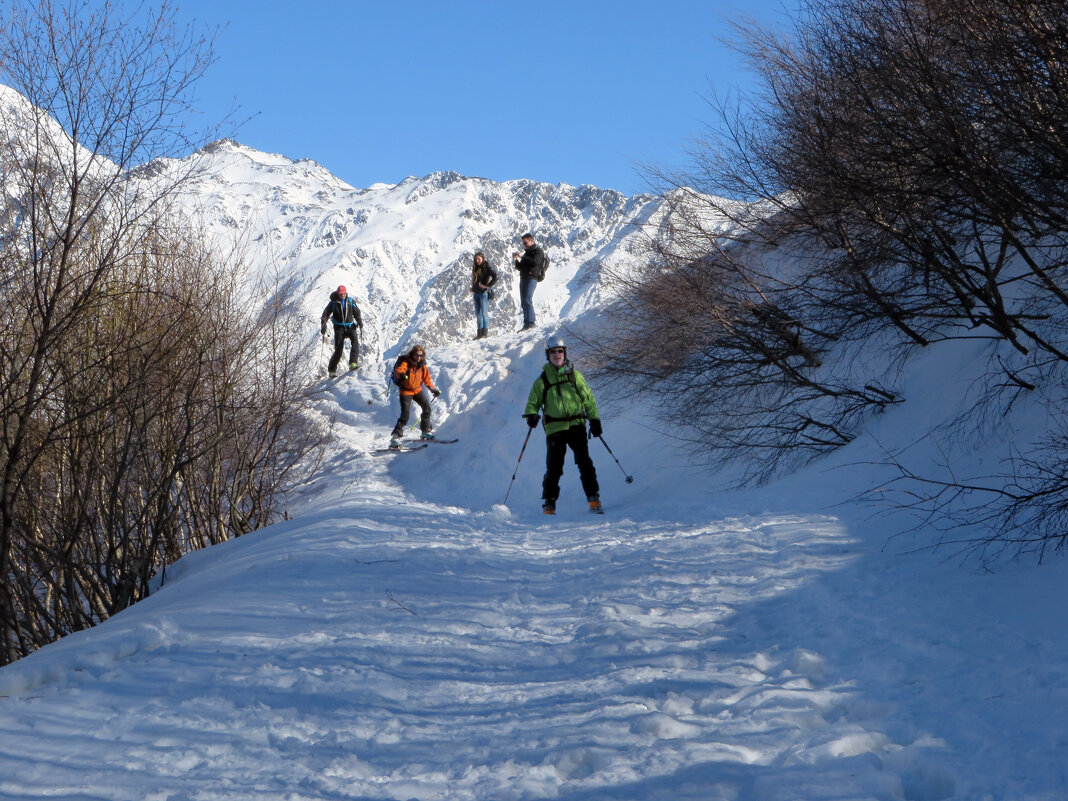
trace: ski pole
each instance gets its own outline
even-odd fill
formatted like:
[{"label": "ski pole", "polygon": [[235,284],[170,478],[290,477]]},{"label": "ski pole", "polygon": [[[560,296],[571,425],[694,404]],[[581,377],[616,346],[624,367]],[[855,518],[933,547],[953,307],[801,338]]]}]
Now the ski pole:
[{"label": "ski pole", "polygon": [[633,483],[633,476],[627,474],[625,470],[605,440],[600,436],[598,438],[603,444],[624,474],[626,482],[627,484]]},{"label": "ski pole", "polygon": [[374,402],[390,391],[390,387],[386,387],[383,391],[379,393],[369,400],[367,402],[368,405],[373,405]]},{"label": "ski pole", "polygon": [[528,442],[534,429],[528,427],[528,431],[521,450],[518,461],[506,494],[503,504],[506,505],[509,494],[514,482]]}]

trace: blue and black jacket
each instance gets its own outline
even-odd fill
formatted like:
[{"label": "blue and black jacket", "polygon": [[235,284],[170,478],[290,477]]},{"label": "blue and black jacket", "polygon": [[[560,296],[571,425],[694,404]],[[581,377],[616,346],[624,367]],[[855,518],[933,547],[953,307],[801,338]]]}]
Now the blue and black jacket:
[{"label": "blue and black jacket", "polygon": [[320,321],[325,332],[326,321],[330,318],[334,326],[345,327],[355,326],[362,328],[361,313],[356,303],[347,295],[343,300],[335,290],[330,296],[330,301],[324,310]]}]

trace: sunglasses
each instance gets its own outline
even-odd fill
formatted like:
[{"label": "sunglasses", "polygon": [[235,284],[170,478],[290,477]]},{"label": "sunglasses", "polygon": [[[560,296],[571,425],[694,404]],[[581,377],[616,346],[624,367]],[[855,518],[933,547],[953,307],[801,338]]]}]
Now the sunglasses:
[{"label": "sunglasses", "polygon": [[549,354],[566,354],[566,348],[550,348],[548,351]]}]

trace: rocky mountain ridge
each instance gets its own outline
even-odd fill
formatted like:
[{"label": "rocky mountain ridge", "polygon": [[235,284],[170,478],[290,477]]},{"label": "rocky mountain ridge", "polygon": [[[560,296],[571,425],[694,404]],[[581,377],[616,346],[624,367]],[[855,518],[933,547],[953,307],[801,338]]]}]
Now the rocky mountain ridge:
[{"label": "rocky mountain ridge", "polygon": [[535,293],[539,321],[566,320],[600,302],[605,288],[600,269],[640,260],[643,236],[663,215],[663,200],[652,195],[627,197],[614,190],[519,180],[502,183],[446,172],[360,189],[349,186],[316,162],[260,152],[230,140],[220,140],[188,158],[204,159],[199,177],[186,188],[182,201],[187,214],[219,241],[242,251],[248,277],[261,279],[260,292],[273,281],[296,282],[310,337],[317,333],[317,320],[331,290],[343,283],[364,312],[366,353],[380,356],[415,337],[432,346],[473,334],[473,316],[468,292],[471,261],[475,252],[482,250],[501,276],[491,314],[494,328],[513,327],[518,317],[517,282],[509,259],[523,233],[530,230],[552,259],[550,273]]}]

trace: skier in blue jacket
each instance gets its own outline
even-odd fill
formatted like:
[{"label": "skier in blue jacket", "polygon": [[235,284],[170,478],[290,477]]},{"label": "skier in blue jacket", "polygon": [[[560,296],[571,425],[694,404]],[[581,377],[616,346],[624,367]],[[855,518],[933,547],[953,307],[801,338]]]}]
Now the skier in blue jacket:
[{"label": "skier in blue jacket", "polygon": [[362,333],[363,327],[360,311],[356,303],[349,297],[345,286],[341,285],[330,296],[330,300],[321,317],[321,333],[325,341],[327,321],[331,318],[334,329],[334,340],[335,348],[328,365],[328,375],[334,377],[343,352],[345,341],[351,341],[349,364],[349,369],[356,369],[358,365],[359,345],[356,332],[357,327]]}]

